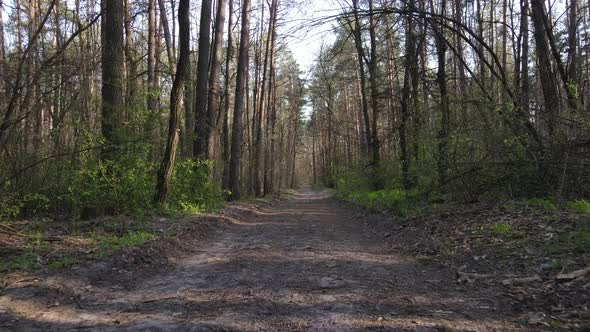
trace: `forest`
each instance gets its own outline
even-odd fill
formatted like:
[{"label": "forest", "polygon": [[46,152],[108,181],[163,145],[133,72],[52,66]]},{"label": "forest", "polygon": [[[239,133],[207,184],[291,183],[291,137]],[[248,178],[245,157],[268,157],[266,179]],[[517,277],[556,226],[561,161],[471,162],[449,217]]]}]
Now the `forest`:
[{"label": "forest", "polygon": [[[518,330],[523,327],[583,330],[590,322],[586,301],[590,269],[590,5],[587,1],[569,0],[252,0],[0,0],[0,271],[13,274],[0,280],[4,290],[23,277],[18,273],[52,273],[111,256],[170,262],[221,233],[228,249],[238,242],[266,257],[268,247],[283,242],[302,249],[341,244],[328,233],[338,234],[357,255],[368,247],[362,231],[345,225],[360,223],[349,216],[359,212],[365,223],[412,257],[433,256],[436,263],[452,260],[461,283],[473,284],[497,276],[495,271],[513,271],[500,279],[509,286],[554,282],[557,286],[535,297],[519,318],[507,318],[514,310],[486,325],[491,316],[466,317],[475,325],[446,324],[447,328]],[[309,319],[324,319],[310,307],[299,321],[250,325],[248,308],[237,310],[242,325],[220,326],[231,330],[315,330]],[[79,321],[54,325],[58,321],[29,317],[23,330],[77,328]],[[221,224],[253,223],[249,243]],[[348,282],[332,275],[319,278],[320,289],[339,289]],[[0,323],[5,313],[27,316],[4,301],[0,290]],[[367,321],[346,319],[339,328],[368,329]],[[386,275],[388,269],[355,256],[360,265]],[[389,319],[388,328],[407,328],[406,321]],[[421,326],[438,331],[440,321],[423,321]],[[91,328],[112,326],[92,317]],[[267,284],[271,289],[278,272],[270,272]],[[569,300],[549,306],[551,296]],[[499,251],[527,252],[515,258]],[[302,55],[314,57],[310,65],[303,63]],[[210,258],[225,260],[211,248]],[[531,276],[532,266],[547,266]],[[86,307],[73,295],[79,311]],[[400,278],[413,279],[404,268]],[[489,257],[488,264],[472,257]],[[294,267],[275,268],[282,273]],[[286,223],[280,230],[270,225]]]}]

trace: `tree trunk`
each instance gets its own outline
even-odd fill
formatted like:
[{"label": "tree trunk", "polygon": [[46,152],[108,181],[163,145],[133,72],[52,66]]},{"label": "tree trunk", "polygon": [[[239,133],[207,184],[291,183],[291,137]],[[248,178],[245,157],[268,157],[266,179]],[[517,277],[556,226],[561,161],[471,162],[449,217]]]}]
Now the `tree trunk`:
[{"label": "tree trunk", "polygon": [[195,94],[195,120],[194,133],[195,137],[194,144],[194,153],[193,158],[199,160],[207,160],[208,144],[210,126],[207,107],[208,93],[209,68],[210,54],[210,38],[211,16],[211,0],[203,0],[202,2],[199,35],[199,42],[196,85]]},{"label": "tree trunk", "polygon": [[528,65],[529,59],[529,19],[528,21],[529,13],[529,0],[521,0],[522,5],[521,8],[521,24],[522,44],[521,57],[520,84],[520,104],[524,114],[530,114],[529,105],[530,94],[529,83],[529,69]]},{"label": "tree trunk", "polygon": [[[263,115],[266,106],[267,121],[266,128],[268,134],[270,127],[270,121],[267,120],[271,117],[272,109],[272,103],[271,98],[273,91],[272,82],[274,59],[274,46],[275,30],[277,6],[278,6],[277,0],[272,0],[270,7],[270,16],[268,26],[268,33],[266,43],[260,93],[260,98],[257,123],[256,141],[254,163],[254,169],[255,195],[260,196],[270,193],[269,164],[269,159],[273,151],[268,151],[264,156],[264,164],[263,179],[262,179],[260,170],[263,158],[263,128],[262,130]],[[267,140],[272,138],[267,134]]]},{"label": "tree trunk", "polygon": [[224,88],[225,99],[222,129],[222,159],[223,165],[222,188],[229,188],[230,150],[229,123],[230,102],[231,78],[231,65],[233,57],[233,20],[234,0],[229,0],[228,35],[227,40],[226,73],[225,85]]},{"label": "tree trunk", "polygon": [[166,202],[169,190],[169,183],[172,176],[173,172],[180,133],[182,106],[184,83],[187,74],[190,52],[190,32],[189,9],[189,0],[180,0],[178,9],[179,31],[179,56],[176,73],[171,92],[170,101],[170,113],[168,134],[166,150],[158,172],[156,191],[154,201],[161,204]]},{"label": "tree trunk", "polygon": [[[410,179],[409,171],[410,163],[410,159],[408,151],[407,136],[407,129],[410,110],[409,109],[410,105],[411,81],[410,77],[412,72],[411,67],[413,62],[416,61],[416,50],[414,28],[414,20],[412,16],[408,15],[406,17],[407,23],[404,58],[405,58],[404,74],[401,99],[401,111],[399,125],[399,134],[400,158],[402,173],[402,184],[405,190],[410,189],[412,185]],[[408,5],[411,11],[414,7],[413,1],[406,5]]]},{"label": "tree trunk", "polygon": [[248,80],[249,54],[250,43],[249,32],[250,30],[251,0],[244,0],[242,4],[242,24],[240,42],[238,66],[237,70],[236,87],[234,109],[234,116],[232,130],[232,138],[229,177],[229,190],[231,190],[229,200],[236,200],[240,198],[241,185],[240,180],[241,157],[242,151],[242,140],[244,102],[246,90],[246,84]]},{"label": "tree trunk", "polygon": [[274,6],[272,7],[271,20],[273,21],[271,28],[272,34],[268,34],[271,40],[270,51],[269,84],[267,104],[268,110],[268,118],[270,118],[270,123],[267,123],[267,149],[265,157],[264,182],[264,194],[270,194],[273,190],[273,174],[275,166],[275,145],[276,141],[275,136],[275,130],[277,117],[276,96],[276,72],[275,65],[276,57],[275,53],[276,33],[277,16],[278,6],[278,0],[273,0]]},{"label": "tree trunk", "polygon": [[[0,95],[2,98],[2,100],[6,100],[8,96],[7,90],[9,85],[9,77],[7,69],[6,56],[6,47],[5,43],[3,15],[0,14],[0,71],[4,73],[5,77],[4,76],[0,82]],[[0,13],[4,12],[3,4],[3,0],[0,0]]]},{"label": "tree trunk", "polygon": [[214,34],[214,40],[212,52],[212,56],[210,70],[208,105],[208,110],[207,114],[209,127],[208,148],[207,155],[209,159],[214,159],[215,154],[214,152],[217,123],[216,122],[220,107],[220,95],[219,97],[220,87],[219,78],[221,69],[222,51],[223,36],[225,23],[226,4],[226,0],[218,0],[218,7],[216,15]]},{"label": "tree trunk", "polygon": [[[440,105],[441,119],[439,131],[439,139],[438,150],[439,155],[437,160],[437,164],[439,180],[439,185],[443,185],[446,184],[449,165],[449,154],[448,149],[449,141],[450,115],[448,101],[447,81],[446,70],[446,54],[447,46],[444,34],[444,24],[441,20],[440,26],[434,25],[435,38],[436,44],[438,61],[437,82],[440,94]],[[440,5],[441,7],[441,15],[444,17],[446,10],[446,0],[442,0]]]},{"label": "tree trunk", "polygon": [[370,47],[371,51],[369,67],[371,91],[371,104],[373,119],[371,131],[372,173],[372,177],[373,183],[376,189],[381,189],[382,185],[382,182],[378,180],[377,172],[379,171],[380,151],[380,145],[378,131],[379,101],[378,78],[378,68],[376,30],[376,23],[373,0],[369,0],[369,13],[370,23],[369,27],[370,41]]},{"label": "tree trunk", "polygon": [[[160,13],[160,19],[161,25],[163,29],[165,43],[167,56],[168,60],[168,65],[171,72],[174,67],[175,59],[175,55],[173,51],[173,47],[171,38],[170,34],[170,30],[168,22],[168,19],[166,15],[166,9],[165,5],[164,0],[158,0],[158,4]],[[172,72],[170,76],[174,76]]]},{"label": "tree trunk", "polygon": [[550,51],[546,34],[546,28],[543,17],[545,8],[544,10],[543,0],[531,0],[532,18],[534,29],[534,35],[540,78],[545,104],[541,120],[544,125],[545,131],[552,139],[555,133],[556,118],[559,113],[559,95],[558,88],[550,57]]},{"label": "tree trunk", "polygon": [[[157,96],[158,92],[156,86],[156,73],[155,71],[156,65],[156,7],[155,0],[148,0],[148,43],[147,66],[147,82],[148,86],[147,93],[147,109],[150,117],[153,117],[157,111],[157,102],[158,98]],[[152,131],[153,124],[148,123],[148,130]]]},{"label": "tree trunk", "polygon": [[125,73],[124,64],[124,36],[123,29],[124,7],[123,0],[104,0],[103,29],[102,68],[102,134],[106,142],[103,151],[102,158],[111,160],[114,156],[114,149],[118,146],[121,141],[120,134],[116,132],[120,127],[120,118],[121,114],[124,110],[124,97],[123,90]]},{"label": "tree trunk", "polygon": [[364,136],[366,147],[364,148],[367,160],[371,158],[373,153],[372,148],[373,145],[371,135],[371,128],[368,107],[368,102],[366,94],[366,79],[364,59],[364,53],[362,39],[361,27],[359,15],[358,0],[353,0],[354,22],[353,32],[354,36],[355,45],[359,67],[360,85],[360,90],[362,106],[362,112],[364,124]]},{"label": "tree trunk", "polygon": [[[567,75],[568,81],[565,83],[571,105],[572,102],[576,104],[572,106],[574,111],[578,109],[577,101],[579,93],[577,90],[579,85],[578,74],[578,62],[577,39],[577,26],[578,22],[577,7],[577,0],[569,0],[568,27],[568,54]],[[575,98],[571,98],[572,94]]]}]

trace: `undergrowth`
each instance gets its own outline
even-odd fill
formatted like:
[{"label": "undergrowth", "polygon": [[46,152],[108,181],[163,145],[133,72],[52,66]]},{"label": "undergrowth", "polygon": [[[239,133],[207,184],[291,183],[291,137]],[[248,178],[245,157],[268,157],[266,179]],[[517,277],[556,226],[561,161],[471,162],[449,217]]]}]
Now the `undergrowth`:
[{"label": "undergrowth", "polygon": [[[76,256],[81,253],[75,252],[61,252],[57,258],[48,258],[49,254],[55,252],[56,248],[53,248],[42,232],[37,232],[28,237],[28,242],[23,248],[16,252],[0,259],[0,272],[4,272],[16,270],[33,270],[45,265],[50,269],[58,269],[75,265],[81,263]],[[150,232],[142,230],[137,230],[121,235],[95,235],[89,234],[84,237],[88,242],[86,255],[82,255],[90,258],[95,257],[103,257],[111,254],[116,251],[127,248],[139,247],[148,242],[157,239],[156,235]]]},{"label": "undergrowth", "polygon": [[510,234],[512,229],[512,226],[508,223],[504,222],[500,222],[493,225],[491,229],[492,233],[497,236],[502,235],[502,236],[506,236]]},{"label": "undergrowth", "polygon": [[[348,201],[373,211],[392,213],[399,216],[405,217],[413,213],[417,210],[417,200],[415,194],[399,189],[399,184],[390,178],[384,179],[380,183],[385,187],[379,190],[374,190],[375,184],[370,182],[370,170],[352,169],[339,169],[330,181],[334,184],[333,192],[335,197],[344,201]],[[384,169],[388,174],[395,171]]]},{"label": "undergrowth", "polygon": [[577,200],[570,203],[570,208],[575,212],[579,214],[590,214],[590,202],[589,202],[585,200]]},{"label": "undergrowth", "polygon": [[25,252],[9,259],[4,259],[0,260],[0,272],[4,272],[14,270],[23,270],[34,269],[38,264],[38,254],[32,251],[27,249]]},{"label": "undergrowth", "polygon": [[557,206],[549,199],[545,198],[531,198],[526,201],[527,205],[532,207],[541,208],[547,210],[556,210]]},{"label": "undergrowth", "polygon": [[412,210],[413,206],[413,199],[406,193],[401,190],[395,189],[385,190],[361,192],[353,192],[343,197],[346,200],[374,211],[385,211],[394,213],[400,216],[408,216]]},{"label": "undergrowth", "polygon": [[156,235],[152,233],[144,231],[139,231],[135,232],[129,232],[128,234],[121,236],[97,236],[98,248],[98,252],[99,256],[103,256],[109,254],[113,252],[121,249],[135,247],[140,246],[147,242],[155,239]]},{"label": "undergrowth", "polygon": [[[11,192],[11,194],[0,195],[0,221],[15,220],[21,218],[35,218],[44,217],[53,218],[90,219],[104,215],[115,215],[122,214],[140,218],[147,214],[192,213],[218,209],[224,205],[222,191],[209,181],[210,162],[206,162],[187,160],[178,162],[171,179],[169,197],[166,206],[154,205],[155,175],[158,164],[147,162],[147,153],[142,151],[110,161],[97,162],[91,157],[82,156],[76,170],[68,170],[72,173],[67,184],[56,187],[49,186],[43,192],[21,192],[12,188],[0,188],[0,192]],[[65,173],[68,167],[64,165]],[[63,187],[68,188],[64,192]]]}]

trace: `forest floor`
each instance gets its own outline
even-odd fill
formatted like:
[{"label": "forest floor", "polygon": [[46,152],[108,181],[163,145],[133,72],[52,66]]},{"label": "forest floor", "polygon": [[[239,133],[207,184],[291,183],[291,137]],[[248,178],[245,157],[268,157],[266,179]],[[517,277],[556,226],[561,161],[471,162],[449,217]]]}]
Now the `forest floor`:
[{"label": "forest floor", "polygon": [[[192,217],[177,225],[172,238],[149,241],[137,248],[125,248],[96,260],[55,270],[7,273],[0,278],[0,330],[15,331],[121,331],[297,331],[308,330],[331,331],[377,330],[386,331],[503,331],[582,330],[589,328],[588,295],[588,279],[582,268],[588,255],[571,254],[570,261],[561,253],[561,259],[571,263],[557,271],[533,272],[538,261],[518,256],[510,258],[516,265],[504,264],[500,251],[511,248],[504,228],[497,229],[505,237],[496,237],[492,245],[476,245],[481,235],[466,233],[466,229],[496,210],[490,207],[478,213],[444,212],[428,219],[399,219],[378,214],[369,214],[358,208],[331,198],[327,192],[303,188],[287,201],[232,203],[219,213]],[[445,227],[440,226],[441,220],[448,220]],[[572,271],[583,271],[576,275],[567,275]],[[498,218],[505,220],[506,212]]]}]

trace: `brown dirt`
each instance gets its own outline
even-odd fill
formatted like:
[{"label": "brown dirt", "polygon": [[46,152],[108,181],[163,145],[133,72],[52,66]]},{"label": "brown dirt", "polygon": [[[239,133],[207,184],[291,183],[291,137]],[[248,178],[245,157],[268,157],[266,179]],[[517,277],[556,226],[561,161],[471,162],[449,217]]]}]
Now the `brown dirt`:
[{"label": "brown dirt", "polygon": [[[405,253],[428,265],[438,265],[457,271],[457,282],[463,284],[466,292],[485,287],[509,298],[508,304],[515,315],[536,328],[548,328],[558,331],[590,331],[590,274],[574,279],[561,279],[560,275],[586,270],[590,265],[590,216],[563,210],[530,206],[525,202],[509,201],[485,203],[448,205],[426,210],[414,217],[402,219],[373,214],[367,217],[375,232],[381,232],[390,249]],[[496,225],[508,225],[505,234],[494,231]]]},{"label": "brown dirt", "polygon": [[[513,312],[508,298],[492,287],[468,287],[456,282],[455,269],[433,264],[425,264],[389,245],[391,237],[383,233],[377,224],[354,209],[336,201],[323,192],[304,189],[288,201],[256,204],[232,204],[220,214],[209,217],[209,232],[187,229],[179,236],[189,239],[193,231],[199,234],[202,241],[190,242],[195,246],[174,263],[151,267],[149,257],[173,249],[174,245],[150,244],[144,261],[136,254],[122,255],[133,258],[93,263],[57,273],[25,277],[10,284],[0,293],[0,330],[15,331],[121,331],[351,331],[362,330],[395,331],[537,331],[546,327],[529,327],[523,312]],[[218,222],[219,227],[211,226],[211,222]]]}]

